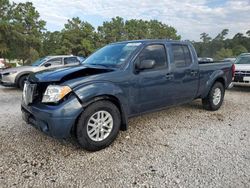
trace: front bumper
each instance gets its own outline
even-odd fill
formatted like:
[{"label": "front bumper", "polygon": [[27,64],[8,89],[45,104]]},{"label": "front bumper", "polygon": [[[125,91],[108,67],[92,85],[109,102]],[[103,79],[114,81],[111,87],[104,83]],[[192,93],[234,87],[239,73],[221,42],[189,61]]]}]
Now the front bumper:
[{"label": "front bumper", "polygon": [[15,76],[16,76],[15,74],[11,75],[8,75],[0,74],[0,85],[7,87],[14,87],[16,86],[15,81]]},{"label": "front bumper", "polygon": [[235,75],[235,76],[232,83],[234,84],[232,85],[250,85],[250,76],[240,75]]},{"label": "front bumper", "polygon": [[22,112],[22,117],[25,122],[32,125],[33,126],[48,135],[52,137],[59,138],[64,138],[69,137],[70,133],[70,132],[76,121],[78,117],[81,113],[83,110],[82,106],[78,100],[73,94],[69,98],[58,105],[53,106],[51,105],[41,104],[37,104],[25,105],[23,101],[21,106]]},{"label": "front bumper", "polygon": [[4,82],[0,80],[0,85],[7,87],[16,87],[16,84],[7,82]]}]

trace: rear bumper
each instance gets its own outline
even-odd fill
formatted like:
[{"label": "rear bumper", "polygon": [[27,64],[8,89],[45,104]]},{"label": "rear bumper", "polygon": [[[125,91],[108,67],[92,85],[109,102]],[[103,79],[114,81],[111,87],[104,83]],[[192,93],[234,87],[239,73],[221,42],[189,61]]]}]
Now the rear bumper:
[{"label": "rear bumper", "polygon": [[5,82],[4,82],[0,80],[0,85],[7,87],[16,87],[16,84],[15,83]]},{"label": "rear bumper", "polygon": [[83,110],[82,106],[74,95],[72,95],[65,101],[58,105],[54,106],[42,104],[37,104],[25,105],[22,100],[21,110],[22,108],[22,117],[24,121],[48,135],[52,137],[59,138],[65,138],[69,136],[70,132],[76,121],[78,117]]}]

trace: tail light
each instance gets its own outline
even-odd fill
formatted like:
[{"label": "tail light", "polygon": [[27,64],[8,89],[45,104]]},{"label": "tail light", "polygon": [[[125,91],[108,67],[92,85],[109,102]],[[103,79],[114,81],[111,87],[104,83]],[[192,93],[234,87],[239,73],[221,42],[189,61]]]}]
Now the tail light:
[{"label": "tail light", "polygon": [[235,64],[233,64],[232,67],[232,77],[236,76],[235,75]]}]

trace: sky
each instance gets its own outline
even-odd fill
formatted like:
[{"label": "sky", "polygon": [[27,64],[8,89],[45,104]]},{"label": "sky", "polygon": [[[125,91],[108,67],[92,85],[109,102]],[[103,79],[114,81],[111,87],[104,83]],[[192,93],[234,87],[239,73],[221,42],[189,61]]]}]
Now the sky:
[{"label": "sky", "polygon": [[[178,34],[182,35],[182,40],[191,40],[200,41],[200,33],[204,32],[208,33],[211,37],[215,37],[220,32],[224,29],[229,29],[229,39],[239,32],[244,33],[248,30],[250,30],[250,0],[28,0],[31,1],[39,12],[42,19],[47,22],[47,30],[52,31],[61,30],[66,22],[73,17],[78,17],[82,20],[87,21],[95,27],[102,25],[103,21],[109,21],[114,17],[118,16],[122,17],[126,20],[133,19],[141,19],[145,20],[156,19],[177,29]],[[14,0],[14,2],[27,2],[24,0]]]}]

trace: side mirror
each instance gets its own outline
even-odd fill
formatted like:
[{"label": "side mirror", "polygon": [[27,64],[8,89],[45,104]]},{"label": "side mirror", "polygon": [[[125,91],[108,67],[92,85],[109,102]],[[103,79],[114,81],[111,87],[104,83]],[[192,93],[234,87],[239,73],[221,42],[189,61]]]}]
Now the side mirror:
[{"label": "side mirror", "polygon": [[140,62],[136,65],[136,67],[138,70],[151,69],[155,66],[156,62],[155,64],[155,60],[144,60]]},{"label": "side mirror", "polygon": [[51,66],[51,63],[45,63],[44,66],[47,67]]}]

